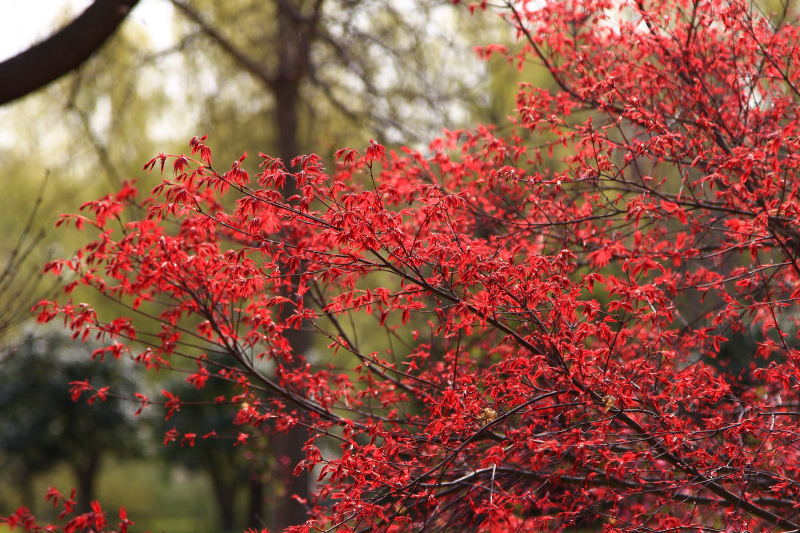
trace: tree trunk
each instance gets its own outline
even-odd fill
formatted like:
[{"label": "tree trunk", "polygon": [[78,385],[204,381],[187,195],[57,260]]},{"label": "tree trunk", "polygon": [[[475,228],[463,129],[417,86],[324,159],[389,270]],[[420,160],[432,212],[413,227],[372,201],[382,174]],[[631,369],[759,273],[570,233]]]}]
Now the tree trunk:
[{"label": "tree trunk", "polygon": [[[282,159],[287,169],[292,171],[291,160],[300,155],[299,138],[299,107],[301,82],[307,74],[310,61],[310,43],[315,37],[315,20],[302,17],[293,4],[284,0],[276,1],[279,32],[277,38],[270,36],[278,48],[278,64],[275,71],[270,71],[238,48],[223,35],[204,21],[202,16],[183,1],[171,0],[174,5],[200,26],[203,32],[214,40],[236,61],[261,81],[274,98],[275,139],[278,157]],[[274,451],[279,463],[275,478],[285,486],[287,497],[280,501],[275,497],[269,497],[271,529],[278,530],[303,523],[308,517],[305,507],[294,499],[293,494],[307,500],[310,494],[310,476],[306,471],[295,478],[293,471],[296,464],[306,458],[302,449],[308,437],[306,430],[299,428],[282,435],[277,435],[274,440]],[[309,335],[302,331],[293,330],[284,332],[294,354],[303,355],[312,344]],[[286,200],[298,192],[293,182],[289,179],[282,192]],[[284,306],[285,313],[292,313],[291,306]],[[290,315],[286,314],[279,317],[284,320]],[[283,295],[292,298],[290,294]]]},{"label": "tree trunk", "polygon": [[[298,113],[299,97],[298,93],[299,85],[288,80],[283,80],[279,78],[274,87],[273,93],[275,97],[276,106],[277,132],[278,136],[277,143],[278,153],[288,170],[292,170],[291,165],[292,159],[299,155],[298,129],[299,121]],[[297,192],[294,182],[287,181],[285,194],[290,195]]]},{"label": "tree trunk", "polygon": [[[298,170],[291,167],[291,160],[300,155],[299,138],[299,127],[300,81],[304,76],[309,59],[308,28],[298,25],[290,13],[281,10],[279,14],[281,31],[280,40],[281,44],[278,72],[271,87],[275,100],[279,155],[289,171]],[[286,497],[281,501],[274,501],[273,529],[278,531],[305,522],[308,518],[306,507],[295,499],[294,495],[307,500],[310,495],[310,476],[306,471],[295,477],[293,473],[295,466],[306,457],[302,449],[308,438],[307,430],[299,426],[286,433],[275,437],[274,451],[277,459],[277,480],[286,488]],[[313,342],[308,333],[301,330],[285,330],[285,334],[295,355],[304,355]],[[293,182],[287,180],[287,185],[282,192],[287,199],[298,192]],[[286,314],[293,312],[291,306],[284,306]],[[299,280],[292,280],[296,285]],[[295,365],[299,364],[295,358]]]},{"label": "tree trunk", "polygon": [[234,493],[236,488],[234,483],[229,479],[233,476],[226,476],[225,467],[217,462],[212,456],[205,464],[206,467],[211,477],[218,508],[219,529],[223,532],[234,531]]},{"label": "tree trunk", "polygon": [[256,531],[259,531],[264,528],[263,504],[264,500],[264,483],[260,477],[255,476],[250,478],[249,487],[249,496],[247,522],[247,527]]},{"label": "tree trunk", "polygon": [[74,466],[78,482],[77,501],[78,499],[77,513],[86,513],[91,511],[91,503],[95,498],[95,483],[100,464],[101,454],[97,451],[90,451],[88,456],[85,461],[81,461]]},{"label": "tree trunk", "polygon": [[[294,467],[306,457],[302,449],[308,438],[308,432],[302,427],[297,427],[284,434],[276,435],[274,441],[274,450],[277,461],[277,477],[286,490],[285,500],[275,502],[274,521],[273,528],[278,531],[305,522],[308,518],[305,506],[296,500],[293,495],[307,500],[310,495],[310,475],[305,471],[298,476],[293,475]],[[284,88],[279,86],[276,91],[278,106],[278,121],[281,133],[280,143],[280,154],[288,168],[292,158],[298,156],[297,141],[297,98],[296,87]],[[300,330],[285,330],[284,334],[296,356],[303,355],[311,345],[311,338],[307,332]],[[289,184],[282,192],[287,199],[298,191],[293,184]],[[281,319],[286,320],[293,310],[291,306],[285,306]],[[295,358],[295,364],[290,366],[296,366],[299,360]],[[282,134],[288,130],[291,134]]]},{"label": "tree trunk", "polygon": [[23,499],[22,504],[31,508],[35,499],[33,488],[33,476],[28,468],[22,466],[19,473],[20,491]]},{"label": "tree trunk", "polygon": [[288,527],[300,524],[309,518],[305,506],[296,500],[293,496],[297,496],[304,499],[308,499],[310,492],[310,474],[306,471],[297,476],[293,475],[294,468],[301,461],[305,459],[305,453],[301,450],[308,438],[307,431],[303,428],[294,428],[287,433],[276,437],[275,448],[275,453],[278,460],[277,471],[278,479],[286,490],[286,496],[284,500],[275,503],[274,522],[274,529],[280,531]]}]

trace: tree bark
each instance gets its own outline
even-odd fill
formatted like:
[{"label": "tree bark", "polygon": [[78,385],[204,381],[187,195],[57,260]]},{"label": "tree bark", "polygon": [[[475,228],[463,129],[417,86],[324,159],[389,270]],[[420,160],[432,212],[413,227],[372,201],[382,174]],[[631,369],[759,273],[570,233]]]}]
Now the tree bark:
[{"label": "tree bark", "polygon": [[78,513],[86,513],[91,511],[91,503],[95,498],[95,483],[100,464],[101,454],[96,451],[90,451],[86,460],[74,465],[76,475],[78,479],[78,487],[77,498],[78,502],[77,509]]},{"label": "tree bark", "polygon": [[23,505],[32,506],[34,501],[33,476],[29,469],[22,465],[19,476],[20,484],[20,491],[22,495],[22,499]]},{"label": "tree bark", "polygon": [[263,504],[264,500],[264,483],[260,477],[256,476],[250,478],[249,487],[249,500],[247,522],[247,528],[255,531],[259,531],[264,528]]},{"label": "tree bark", "polygon": [[235,516],[234,501],[235,484],[226,475],[225,466],[220,465],[212,456],[205,464],[212,478],[212,483],[218,506],[220,531],[227,532],[234,530],[234,520]]},{"label": "tree bark", "polygon": [[275,454],[278,459],[277,474],[279,479],[286,489],[286,495],[283,500],[274,502],[275,507],[273,515],[274,519],[273,529],[280,532],[288,527],[301,524],[309,518],[306,507],[295,499],[294,495],[307,500],[310,495],[310,477],[308,472],[304,471],[298,476],[293,475],[294,468],[301,461],[305,459],[305,453],[301,450],[308,438],[306,429],[297,427],[284,434],[275,437]]},{"label": "tree bark", "polygon": [[97,0],[68,25],[44,41],[5,61],[0,64],[0,105],[4,104],[28,94],[52,82],[83,64],[111,36],[133,7],[137,4],[139,0]]},{"label": "tree bark", "polygon": [[[279,58],[278,67],[270,88],[275,99],[275,111],[278,154],[290,172],[299,170],[291,167],[291,160],[300,155],[299,128],[299,115],[301,82],[307,73],[310,56],[311,29],[305,24],[299,23],[290,3],[278,1],[279,37]],[[275,439],[275,454],[278,459],[278,474],[287,491],[286,498],[277,504],[274,514],[274,530],[280,530],[303,523],[308,519],[307,507],[294,499],[294,495],[306,500],[310,497],[311,487],[310,473],[304,470],[298,477],[293,475],[294,467],[306,457],[302,449],[308,439],[307,429],[298,426],[283,435],[277,435]],[[284,330],[294,354],[304,355],[312,345],[312,339],[306,330]],[[287,199],[298,192],[293,182],[289,179],[282,193]],[[284,311],[291,311],[291,306],[285,306]]]}]

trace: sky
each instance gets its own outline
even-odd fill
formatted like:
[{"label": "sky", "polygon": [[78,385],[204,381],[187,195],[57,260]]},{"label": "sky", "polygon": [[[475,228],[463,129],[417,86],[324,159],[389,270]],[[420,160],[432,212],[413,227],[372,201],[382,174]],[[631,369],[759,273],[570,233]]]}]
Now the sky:
[{"label": "sky", "polygon": [[[26,49],[31,45],[49,36],[58,27],[58,22],[70,19],[84,10],[93,1],[89,0],[0,0],[0,61],[9,58]],[[131,23],[137,24],[147,29],[156,49],[168,48],[173,36],[172,27],[173,8],[167,0],[141,0],[127,20]]]}]

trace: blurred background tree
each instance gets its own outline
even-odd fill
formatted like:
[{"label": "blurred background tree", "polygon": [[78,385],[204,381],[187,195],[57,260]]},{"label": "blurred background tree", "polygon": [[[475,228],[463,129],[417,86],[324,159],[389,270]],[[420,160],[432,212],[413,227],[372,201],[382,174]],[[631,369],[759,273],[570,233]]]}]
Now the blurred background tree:
[{"label": "blurred background tree", "polygon": [[33,501],[33,476],[51,469],[61,462],[68,464],[74,472],[79,492],[84,495],[79,502],[80,512],[89,512],[89,504],[95,497],[95,487],[100,466],[106,456],[124,457],[139,454],[141,450],[140,429],[133,417],[133,404],[114,397],[98,398],[77,402],[71,400],[71,382],[88,380],[96,388],[113,386],[116,393],[133,398],[137,386],[135,369],[119,365],[94,364],[91,359],[92,344],[75,344],[66,333],[58,331],[34,336],[28,335],[15,352],[0,367],[0,447],[4,452],[1,469],[12,473],[26,501]]},{"label": "blurred background tree", "polygon": [[[160,181],[141,172],[141,165],[157,151],[184,152],[189,138],[209,133],[217,160],[237,160],[243,147],[291,160],[295,156],[314,151],[330,161],[333,151],[343,146],[364,147],[372,137],[393,148],[406,143],[421,148],[444,128],[455,129],[479,122],[509,124],[504,114],[511,109],[519,80],[543,85],[549,82],[543,71],[522,72],[516,78],[474,57],[473,45],[513,41],[502,19],[469,16],[466,10],[441,0],[388,1],[384,0],[190,0],[96,0],[91,7],[117,5],[95,34],[99,52],[72,61],[70,73],[44,88],[1,108],[0,167],[7,178],[0,185],[0,226],[9,230],[20,229],[36,198],[36,185],[49,172],[45,206],[35,217],[36,227],[51,227],[57,213],[76,212],[81,203],[117,189],[124,180],[137,179],[145,192]],[[144,460],[120,461],[115,457],[105,462],[96,494],[105,505],[119,500],[116,490],[145,490],[149,499],[138,512],[139,526],[152,530],[212,531],[208,510],[217,507],[217,523],[222,530],[259,525],[262,518],[278,529],[304,520],[304,507],[284,495],[307,492],[308,479],[269,474],[277,465],[301,459],[304,433],[257,440],[267,453],[253,453],[226,440],[198,440],[194,448],[162,447],[163,431],[173,427],[198,433],[230,424],[226,407],[210,405],[183,411],[155,431]],[[61,231],[41,238],[41,249],[58,245],[63,256],[79,244],[80,234]],[[141,14],[149,8],[173,22],[156,35]],[[144,472],[158,473],[165,457],[173,474],[144,480]],[[292,343],[297,351],[311,350],[311,339],[300,335]],[[20,491],[0,486],[0,514],[11,506],[1,496]],[[74,10],[61,17],[66,28],[80,21]],[[31,460],[42,469],[54,467],[58,461]],[[134,381],[133,369],[124,366],[116,371]],[[218,392],[208,390],[194,399],[206,402]],[[117,477],[142,480],[140,485],[120,483]],[[178,498],[183,493],[216,506]],[[169,516],[173,522],[151,520],[151,516]],[[94,295],[75,293],[75,299],[91,299]],[[266,500],[265,516],[255,516]],[[162,490],[177,483],[182,490]],[[2,455],[11,462],[11,447]],[[131,14],[118,9],[135,6]]]},{"label": "blurred background tree", "polygon": [[[261,439],[249,439],[246,447],[234,446],[234,438],[218,438],[231,434],[231,422],[233,413],[238,410],[238,405],[221,406],[214,403],[215,398],[232,396],[234,387],[228,381],[210,380],[204,389],[198,390],[184,383],[168,387],[173,394],[177,394],[187,406],[166,420],[162,413],[157,418],[157,434],[162,435],[174,428],[191,429],[196,435],[195,440],[171,443],[159,448],[159,452],[171,465],[179,465],[192,472],[203,472],[211,482],[217,513],[217,524],[220,531],[242,530],[246,528],[263,529],[264,523],[269,517],[266,513],[265,491],[276,465],[270,442],[264,435]],[[284,501],[282,496],[272,499]]]}]

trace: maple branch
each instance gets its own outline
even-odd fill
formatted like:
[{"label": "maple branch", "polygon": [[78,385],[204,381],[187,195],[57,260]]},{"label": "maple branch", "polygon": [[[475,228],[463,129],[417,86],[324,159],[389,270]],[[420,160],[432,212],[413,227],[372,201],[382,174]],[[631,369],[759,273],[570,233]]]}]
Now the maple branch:
[{"label": "maple branch", "polygon": [[[625,480],[611,476],[607,477],[605,472],[599,471],[594,471],[584,476],[559,474],[558,479],[560,483],[568,483],[580,486],[589,484],[593,485],[632,489],[637,494],[654,494],[668,498],[678,503],[697,503],[718,505],[727,503],[726,500],[696,495],[682,494],[660,488],[655,481],[644,480],[640,482]],[[462,489],[471,480],[492,472],[492,468],[482,468],[451,481],[442,482],[437,484],[448,489],[436,494],[440,497]],[[497,467],[495,473],[517,476],[545,483],[551,482],[553,478],[553,472],[540,472],[502,467]],[[762,506],[776,507],[783,509],[794,509],[797,501],[772,498],[759,498],[752,501]],[[433,488],[437,485],[429,485]]]},{"label": "maple branch", "polygon": [[[719,496],[729,503],[737,505],[754,515],[780,527],[793,530],[800,529],[800,525],[776,515],[770,511],[756,505],[729,491],[722,486],[700,473],[696,468],[666,449],[662,443],[648,432],[637,422],[625,413],[623,409],[612,406],[611,410],[619,420],[638,433],[671,464],[696,478],[699,484],[706,486],[710,491]],[[519,343],[533,353],[537,353],[543,356],[555,369],[568,375],[570,371],[562,364],[554,364],[553,355],[547,355],[506,325],[491,317],[487,317],[486,321],[513,338]],[[478,309],[458,298],[430,285],[423,279],[418,279],[398,269],[377,253],[373,252],[387,267],[400,276],[450,301],[463,304],[476,314],[480,314]],[[578,390],[583,392],[597,405],[604,405],[605,401],[603,396],[590,387],[583,383],[575,376],[570,376],[570,380]]]}]

